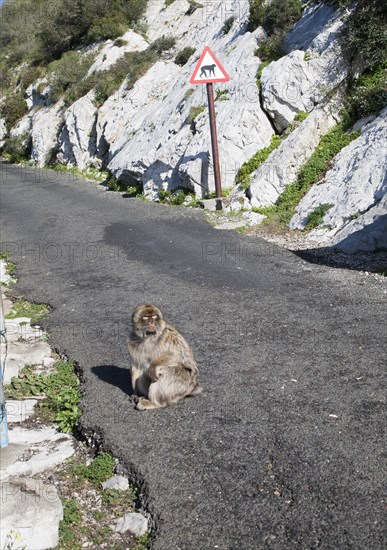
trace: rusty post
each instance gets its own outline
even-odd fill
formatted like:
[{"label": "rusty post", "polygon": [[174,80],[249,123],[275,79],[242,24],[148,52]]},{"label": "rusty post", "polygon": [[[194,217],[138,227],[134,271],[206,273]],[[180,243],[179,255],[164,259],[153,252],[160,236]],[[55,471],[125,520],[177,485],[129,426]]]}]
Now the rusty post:
[{"label": "rusty post", "polygon": [[221,179],[219,157],[218,144],[216,124],[216,119],[214,101],[213,83],[206,83],[207,91],[209,114],[210,125],[211,139],[214,175],[216,194],[216,210],[222,210],[222,194]]}]

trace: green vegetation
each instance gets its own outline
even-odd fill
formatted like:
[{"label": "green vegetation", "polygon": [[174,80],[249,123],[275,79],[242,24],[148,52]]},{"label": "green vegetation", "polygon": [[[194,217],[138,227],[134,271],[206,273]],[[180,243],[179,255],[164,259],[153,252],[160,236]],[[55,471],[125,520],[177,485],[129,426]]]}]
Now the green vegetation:
[{"label": "green vegetation", "polygon": [[88,71],[95,59],[95,55],[85,55],[78,51],[70,51],[63,54],[61,58],[49,64],[48,69],[48,82],[51,89],[51,97],[55,103],[63,96],[67,104],[71,104],[90,90],[97,81],[95,78],[93,79],[84,80]]},{"label": "green vegetation", "polygon": [[86,42],[91,43],[108,39],[114,39],[125,33],[128,29],[128,22],[122,17],[122,13],[118,11],[115,11],[103,17],[95,17],[86,34]]},{"label": "green vegetation", "polygon": [[298,0],[274,0],[269,3],[265,3],[264,0],[251,0],[250,5],[249,30],[255,30],[259,25],[263,25],[270,37],[258,47],[255,53],[267,64],[272,61],[277,60],[283,56],[284,52],[281,45],[285,35],[291,27],[300,17],[302,13],[302,3]]},{"label": "green vegetation", "polygon": [[325,203],[316,207],[308,216],[308,221],[305,227],[305,230],[309,231],[319,226],[322,222],[326,213],[331,209],[334,205],[330,203]]},{"label": "green vegetation", "polygon": [[[114,549],[122,548],[122,542],[112,541],[111,525],[115,518],[121,517],[127,512],[135,509],[135,502],[137,495],[135,488],[131,487],[126,490],[102,489],[101,484],[115,474],[115,461],[111,454],[102,452],[89,465],[84,462],[75,464],[70,458],[69,465],[61,474],[62,481],[66,481],[66,485],[83,493],[89,492],[93,495],[90,499],[96,499],[100,501],[97,509],[93,509],[93,502],[86,505],[89,512],[96,523],[85,521],[85,513],[76,499],[70,498],[62,498],[64,515],[59,527],[59,545],[56,550],[82,550],[81,538],[93,542],[93,547],[108,547]],[[145,550],[150,541],[150,534],[149,533],[136,539],[137,547]]]},{"label": "green vegetation", "polygon": [[264,148],[260,150],[251,158],[242,165],[237,174],[235,182],[241,185],[243,189],[247,189],[250,183],[250,174],[254,171],[267,159],[271,152],[275,150],[281,143],[281,136],[274,135],[269,146]]},{"label": "green vegetation", "polygon": [[136,81],[153,65],[157,58],[156,53],[149,49],[138,52],[128,52],[123,56],[109,69],[98,74],[98,82],[95,88],[95,101],[97,106],[102,105],[106,100],[110,96],[117,90],[125,79],[127,79],[127,84],[126,89],[132,89]]},{"label": "green vegetation", "polygon": [[26,317],[31,318],[31,323],[35,323],[37,322],[48,314],[49,310],[47,306],[43,304],[35,304],[19,297],[13,304],[11,311],[6,315],[6,319],[14,319],[20,317]]},{"label": "green vegetation", "polygon": [[74,366],[71,362],[59,361],[55,364],[53,372],[47,375],[42,373],[38,374],[35,373],[35,367],[25,367],[19,377],[12,378],[11,384],[5,387],[5,392],[8,398],[18,399],[28,396],[46,396],[47,399],[41,402],[39,408],[40,412],[45,418],[53,420],[57,422],[61,431],[68,433],[73,431],[80,415],[80,411],[78,405],[81,395],[80,384],[79,378],[74,374]]},{"label": "green vegetation", "polygon": [[169,50],[173,48],[176,42],[176,38],[172,36],[164,36],[163,34],[163,36],[157,39],[151,44],[150,49],[159,55],[163,52]]},{"label": "green vegetation", "polygon": [[185,202],[187,198],[191,199],[188,205],[189,207],[197,206],[197,201],[194,195],[186,189],[178,189],[174,191],[168,191],[163,189],[159,189],[158,192],[159,201],[165,204],[174,205],[181,205]]},{"label": "green vegetation", "polygon": [[189,8],[188,9],[186,13],[185,11],[185,15],[192,15],[196,10],[196,9],[205,7],[200,3],[195,0],[188,0],[189,4]]},{"label": "green vegetation", "polygon": [[346,133],[347,126],[346,123],[340,123],[328,132],[320,141],[318,146],[308,161],[302,166],[297,179],[294,183],[287,185],[284,191],[280,196],[276,205],[269,207],[255,209],[258,213],[265,214],[269,220],[273,220],[283,224],[288,224],[292,216],[297,205],[313,184],[323,178],[330,165],[333,158],[340,152],[342,148],[348,145],[351,141],[359,136],[359,132]]},{"label": "green vegetation", "polygon": [[269,35],[268,40],[261,44],[255,53],[260,57],[262,61],[273,61],[278,59],[284,55],[281,45],[285,35],[292,26],[301,16],[303,7],[300,0],[273,0],[269,3],[264,0],[250,0],[250,9],[248,30],[253,31],[259,26],[262,25]]},{"label": "green vegetation", "polygon": [[27,104],[22,93],[17,92],[11,94],[6,97],[0,106],[0,116],[5,119],[6,127],[8,131],[28,112]]},{"label": "green vegetation", "polygon": [[16,264],[11,261],[9,253],[4,252],[0,252],[0,260],[2,260],[6,262],[6,272],[10,275],[12,275],[14,272],[16,268]]},{"label": "green vegetation", "polygon": [[190,124],[192,124],[196,119],[205,109],[205,105],[201,105],[197,106],[193,106],[191,107],[187,118],[187,122]]},{"label": "green vegetation", "polygon": [[215,101],[225,101],[229,99],[229,90],[227,89],[222,89],[224,90],[217,88],[219,89],[216,89]]},{"label": "green vegetation", "polygon": [[196,49],[192,47],[184,47],[176,56],[174,61],[177,65],[184,66],[188,61],[191,56],[195,53]]},{"label": "green vegetation", "polygon": [[230,30],[235,20],[235,16],[231,16],[227,19],[226,19],[223,25],[222,30],[222,35],[226,35]]},{"label": "green vegetation", "polygon": [[301,112],[298,112],[293,120],[288,126],[281,136],[282,139],[285,139],[292,132],[308,117],[308,113],[303,111],[299,111]]},{"label": "green vegetation", "polygon": [[31,146],[31,138],[28,133],[24,133],[19,136],[9,137],[5,138],[4,143],[2,150],[3,156],[8,160],[13,163],[21,163],[28,160],[30,158]]},{"label": "green vegetation", "polygon": [[370,114],[378,114],[387,103],[387,61],[368,70],[356,80],[350,84],[345,103],[345,108],[348,116],[351,120],[355,121]]},{"label": "green vegetation", "polygon": [[176,0],[165,0],[164,4],[166,8],[167,7],[169,6]]}]

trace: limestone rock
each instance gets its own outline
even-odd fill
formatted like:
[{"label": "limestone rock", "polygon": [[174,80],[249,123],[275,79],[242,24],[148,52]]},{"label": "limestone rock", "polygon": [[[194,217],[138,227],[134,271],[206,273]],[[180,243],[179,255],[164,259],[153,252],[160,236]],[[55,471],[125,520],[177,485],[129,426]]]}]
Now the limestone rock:
[{"label": "limestone rock", "polygon": [[45,107],[35,112],[32,117],[32,129],[31,133],[32,139],[32,149],[31,158],[41,167],[45,166],[50,160],[50,158],[57,144],[59,131],[63,123],[63,116],[64,106],[62,101],[59,101],[58,103],[50,107]]},{"label": "limestone rock", "polygon": [[24,317],[12,319],[5,319],[5,326],[7,337],[8,342],[15,342],[19,340],[27,341],[32,343],[37,341],[41,339],[43,335],[43,331],[39,327],[33,326],[32,327],[30,323],[31,319]]},{"label": "limestone rock", "polygon": [[357,219],[351,221],[331,239],[330,245],[346,253],[363,252],[373,252],[377,250],[387,250],[387,195],[385,195],[382,200]]},{"label": "limestone rock", "polygon": [[335,158],[332,169],[328,171],[324,179],[313,186],[300,202],[290,223],[290,229],[303,229],[308,221],[308,215],[318,206],[329,203],[334,206],[326,213],[320,227],[310,233],[308,239],[320,242],[327,242],[354,219],[358,218],[358,223],[350,226],[357,231],[361,230],[359,224],[363,221],[369,225],[369,220],[361,215],[369,210],[386,196],[387,188],[387,178],[385,161],[387,157],[387,108],[385,108],[377,119],[366,126],[363,133],[340,152]]},{"label": "limestone rock", "polygon": [[14,423],[18,423],[23,422],[33,415],[35,406],[38,400],[35,399],[27,399],[23,400],[6,400],[6,407],[7,421],[9,424]]},{"label": "limestone rock", "polygon": [[[7,449],[7,453],[10,458],[7,461],[2,449],[2,458],[0,466],[0,479],[3,480],[16,476],[32,476],[61,464],[66,459],[74,454],[73,439],[68,435],[63,433],[57,432],[55,428],[43,428],[39,430],[31,430],[20,427],[16,427],[9,431],[9,446]],[[17,452],[11,453],[15,447]]]},{"label": "limestone rock", "polygon": [[310,13],[306,9],[307,13],[301,19],[287,39],[288,49],[296,45],[300,47],[308,48],[307,52],[298,48],[278,60],[271,63],[263,70],[261,78],[263,106],[266,112],[272,119],[277,131],[282,132],[292,122],[297,112],[302,111],[310,112],[318,104],[348,76],[349,67],[341,52],[341,34],[343,27],[343,17],[337,16],[333,18],[327,17],[327,25],[320,25],[321,32],[311,40],[314,32],[311,28],[309,33],[304,30],[309,38],[298,44],[296,40],[297,33],[296,28],[299,24],[299,29],[308,28],[311,24]]},{"label": "limestone rock", "polygon": [[0,283],[3,284],[8,284],[12,279],[11,275],[7,272],[7,264],[4,260],[0,260]]},{"label": "limestone rock", "polygon": [[[59,523],[63,518],[63,508],[56,488],[52,485],[44,484],[41,480],[25,479],[4,482],[0,484],[1,500],[1,515],[0,544],[1,548],[26,548],[26,550],[41,550],[56,547],[59,541]],[[19,535],[17,542],[15,535]]]},{"label": "limestone rock", "polygon": [[93,101],[95,92],[91,91],[87,94],[78,100],[65,111],[64,118],[64,124],[59,137],[59,146],[58,161],[69,166],[76,166],[82,171],[87,165],[91,164],[96,153],[96,129],[95,131],[97,109]]},{"label": "limestone rock", "polygon": [[124,533],[130,531],[133,535],[138,536],[144,535],[148,529],[148,521],[142,514],[138,513],[127,513],[122,517],[117,520],[114,530],[119,533]]},{"label": "limestone rock", "polygon": [[312,155],[320,140],[336,123],[338,118],[338,107],[335,100],[324,107],[315,109],[281,144],[278,148],[273,151],[265,162],[255,171],[251,174],[248,192],[252,207],[268,206],[274,204],[287,185],[295,182],[301,167]]},{"label": "limestone rock", "polygon": [[118,59],[128,52],[141,51],[146,49],[149,45],[143,37],[132,30],[130,30],[116,40],[108,40],[103,47],[102,47],[95,60],[88,72],[88,76],[94,73],[94,72],[105,71],[111,67]]},{"label": "limestone rock", "polygon": [[106,481],[102,483],[103,490],[104,489],[108,489],[125,490],[129,489],[129,483],[128,479],[123,476],[121,476],[117,475],[110,478]]},{"label": "limestone rock", "polygon": [[48,80],[45,78],[40,78],[30,85],[26,90],[26,102],[29,110],[33,109],[36,107],[46,107],[50,105],[50,92],[51,90],[48,84]]},{"label": "limestone rock", "polygon": [[5,121],[4,119],[0,117],[0,146],[1,148],[4,144],[4,140],[7,134],[7,131]]}]

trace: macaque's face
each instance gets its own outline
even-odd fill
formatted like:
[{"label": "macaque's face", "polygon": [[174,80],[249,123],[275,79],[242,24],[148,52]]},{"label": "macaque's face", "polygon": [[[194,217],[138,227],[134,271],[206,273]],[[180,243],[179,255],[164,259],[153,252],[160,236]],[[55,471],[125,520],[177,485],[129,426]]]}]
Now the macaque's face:
[{"label": "macaque's face", "polygon": [[163,318],[161,313],[159,309],[154,306],[148,305],[140,306],[135,310],[133,316],[133,324],[135,332],[137,335],[143,338],[159,334],[163,330],[164,326]]}]

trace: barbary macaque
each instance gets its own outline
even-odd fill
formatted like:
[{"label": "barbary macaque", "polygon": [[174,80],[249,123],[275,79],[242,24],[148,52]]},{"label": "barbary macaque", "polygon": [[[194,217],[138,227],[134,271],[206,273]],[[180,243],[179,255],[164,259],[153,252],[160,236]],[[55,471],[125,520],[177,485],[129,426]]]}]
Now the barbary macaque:
[{"label": "barbary macaque", "polygon": [[202,387],[197,383],[198,369],[192,350],[182,335],[172,326],[166,323],[160,310],[155,305],[146,304],[136,307],[132,315],[133,332],[128,342],[128,349],[131,359],[131,372],[132,390],[136,397],[136,409],[145,410],[162,408],[172,404],[188,396],[196,395],[202,392]]}]

